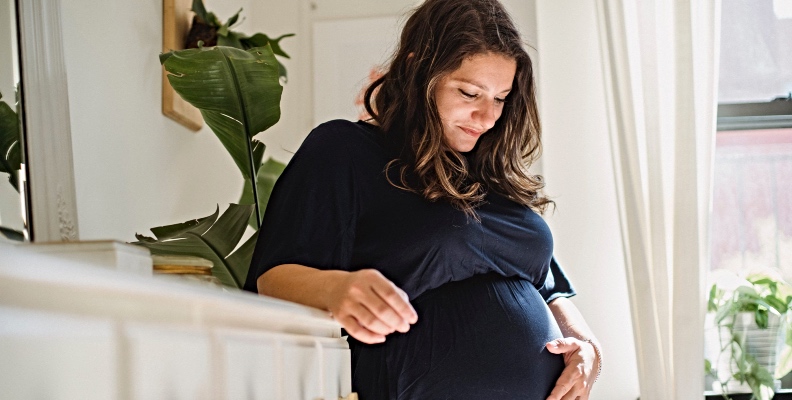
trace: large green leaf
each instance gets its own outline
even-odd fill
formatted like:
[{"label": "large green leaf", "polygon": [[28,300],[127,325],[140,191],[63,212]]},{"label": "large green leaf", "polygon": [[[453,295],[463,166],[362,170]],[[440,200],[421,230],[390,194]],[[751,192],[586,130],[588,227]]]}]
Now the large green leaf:
[{"label": "large green leaf", "polygon": [[[261,32],[249,37],[241,37],[239,40],[242,49],[248,49],[263,46],[270,44],[274,54],[288,59],[290,57],[280,46],[279,42],[284,38],[295,36],[295,34],[285,34],[273,39]],[[283,63],[278,60],[279,72],[280,77],[285,83],[288,79],[287,71]]]},{"label": "large green leaf", "polygon": [[780,379],[792,371],[792,330],[789,326],[789,316],[785,316],[783,326],[785,330],[785,342],[781,349],[780,354],[777,356],[778,360],[774,374],[774,379]]},{"label": "large green leaf", "polygon": [[285,38],[295,36],[295,34],[285,34],[275,38],[271,38],[267,35],[262,33],[257,33],[250,37],[243,38],[242,43],[245,49],[265,46],[266,44],[270,44],[274,54],[288,59],[290,57],[280,46],[279,42]]},{"label": "large green leaf", "polygon": [[224,25],[225,26],[229,28],[233,26],[238,21],[243,8],[240,8],[238,12],[230,18],[229,19]]},{"label": "large green leaf", "polygon": [[[20,125],[18,116],[9,105],[2,101],[0,101],[0,173],[5,173],[9,174],[9,181],[15,190],[19,191],[18,177],[17,172],[20,168],[22,159],[21,158]],[[2,99],[2,95],[0,92],[0,99]]]},{"label": "large green leaf", "polygon": [[168,225],[159,227],[151,228],[152,233],[155,235],[156,239],[162,241],[178,237],[188,231],[191,231],[203,234],[214,224],[219,214],[219,205],[213,214],[209,216],[193,220],[187,221],[183,223]]},{"label": "large green leaf", "polygon": [[226,46],[244,50],[248,50],[243,47],[241,40],[243,36],[233,31],[228,31],[226,30],[223,34],[218,30],[217,43],[218,46]]},{"label": "large green leaf", "polygon": [[[276,181],[287,165],[270,158],[265,162],[260,164],[260,167],[257,173],[257,191],[259,202],[259,209],[263,212],[266,208],[272,191]],[[243,189],[239,202],[241,204],[254,204],[253,193],[250,181],[246,178]],[[258,227],[255,214],[250,217],[249,225],[255,229],[259,228]]]},{"label": "large green leaf", "polygon": [[249,268],[251,264],[252,256],[257,242],[258,234],[256,233],[251,236],[248,240],[225,260],[235,275],[242,277],[241,283],[246,279]]},{"label": "large green leaf", "polygon": [[138,241],[133,243],[149,248],[152,254],[169,255],[189,255],[204,258],[213,262],[212,272],[224,285],[241,288],[246,278],[252,254],[252,248],[255,244],[251,245],[246,242],[234,253],[230,254],[238,244],[244,232],[253,209],[253,205],[244,205],[230,204],[227,210],[217,219],[218,211],[207,217],[176,224],[151,229],[157,236],[157,239],[136,234]]},{"label": "large green leaf", "polygon": [[280,117],[280,102],[282,90],[279,80],[278,64],[270,45],[245,50],[222,46],[175,51],[161,55],[160,59],[167,72],[170,84],[182,98],[200,110],[206,122],[229,152],[245,178],[251,178],[248,144],[252,140],[254,147],[259,146],[252,137],[277,123]]},{"label": "large green leaf", "polygon": [[20,242],[23,242],[25,239],[24,232],[0,226],[0,234],[8,239]]},{"label": "large green leaf", "polygon": [[202,0],[193,0],[191,10],[196,13],[196,15],[200,20],[206,24],[216,28],[220,26],[219,21],[215,14],[211,12],[207,12]]}]

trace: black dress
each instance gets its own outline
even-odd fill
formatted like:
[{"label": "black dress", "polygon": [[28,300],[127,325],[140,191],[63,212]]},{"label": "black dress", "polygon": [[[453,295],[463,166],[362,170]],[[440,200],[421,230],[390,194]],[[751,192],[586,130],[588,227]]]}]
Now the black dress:
[{"label": "black dress", "polygon": [[485,203],[476,210],[481,220],[480,224],[444,201],[430,202],[415,194],[398,189],[386,182],[384,166],[395,157],[394,148],[376,126],[339,120],[325,123],[311,132],[278,180],[268,205],[245,288],[256,292],[256,278],[274,266],[291,263],[323,269],[356,270],[374,267],[407,293],[420,318],[406,334],[391,333],[382,344],[370,345],[348,338],[352,354],[353,389],[364,400],[393,399],[546,399],[564,367],[562,356],[548,353],[544,343],[562,336],[546,302],[561,296],[569,297],[576,294],[552,255],[553,241],[548,227],[540,216],[528,208],[490,192]]}]

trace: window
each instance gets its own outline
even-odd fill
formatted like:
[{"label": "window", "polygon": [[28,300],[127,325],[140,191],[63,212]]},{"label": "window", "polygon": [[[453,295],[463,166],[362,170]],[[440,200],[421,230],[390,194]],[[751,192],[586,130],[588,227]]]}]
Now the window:
[{"label": "window", "polygon": [[[711,269],[726,269],[740,273],[766,268],[777,268],[787,280],[792,282],[792,0],[722,0],[722,13],[718,120],[713,183],[713,207],[711,231]],[[782,379],[782,388],[792,388],[792,373]]]},{"label": "window", "polygon": [[717,132],[713,187],[712,240],[712,269],[726,268],[737,272],[766,268],[779,268],[786,278],[792,281],[792,129],[771,130],[744,130]]},{"label": "window", "polygon": [[792,128],[792,0],[724,0],[722,4],[721,45],[718,122],[718,130],[786,128]]},{"label": "window", "polygon": [[722,15],[718,126],[716,141],[713,193],[712,240],[712,269],[723,268],[739,272],[768,266],[782,270],[787,278],[792,278],[792,66],[792,0],[722,0]]}]

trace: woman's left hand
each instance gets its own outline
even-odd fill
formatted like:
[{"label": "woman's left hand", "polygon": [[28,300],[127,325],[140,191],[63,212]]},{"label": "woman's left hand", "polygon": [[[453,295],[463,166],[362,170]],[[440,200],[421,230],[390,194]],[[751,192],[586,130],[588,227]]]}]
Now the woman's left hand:
[{"label": "woman's left hand", "polygon": [[554,354],[563,354],[565,367],[555,386],[547,400],[588,400],[592,386],[596,377],[598,359],[593,344],[571,337],[557,339],[545,344],[548,351]]}]

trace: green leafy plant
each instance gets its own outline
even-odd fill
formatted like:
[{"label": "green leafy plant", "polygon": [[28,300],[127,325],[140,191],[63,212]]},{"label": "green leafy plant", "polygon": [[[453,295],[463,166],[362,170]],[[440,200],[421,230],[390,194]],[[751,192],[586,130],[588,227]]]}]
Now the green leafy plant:
[{"label": "green leafy plant", "polygon": [[[240,200],[241,205],[233,204],[217,219],[217,214],[178,224],[152,228],[153,237],[138,235],[136,244],[149,248],[153,254],[191,255],[209,259],[214,263],[213,273],[224,285],[241,288],[246,278],[256,240],[256,233],[234,252],[248,224],[258,229],[261,219],[261,212],[266,206],[271,190],[285,165],[273,160],[262,161],[266,146],[254,137],[279,121],[282,89],[278,63],[271,42],[265,42],[263,46],[244,50],[228,46],[205,47],[168,52],[160,55],[160,61],[167,72],[169,83],[183,99],[198,108],[207,124],[218,138],[234,161],[245,181]],[[207,14],[202,10],[206,18],[217,18]],[[235,21],[229,21],[228,26],[233,25]]]},{"label": "green leafy plant", "polygon": [[[0,103],[0,173],[5,173],[9,175],[8,180],[16,191],[20,191],[17,172],[20,170],[22,159],[20,136],[21,136],[19,115],[6,103],[1,100]],[[2,98],[2,94],[0,93],[0,101]]]},{"label": "green leafy plant", "polygon": [[[170,84],[182,98],[200,110],[204,119],[232,157],[252,191],[253,198],[258,197],[257,186],[252,185],[261,166],[265,145],[253,137],[275,124],[280,119],[280,103],[282,88],[278,80],[277,69],[271,48],[266,46],[245,51],[233,48],[219,46],[211,48],[188,49],[161,54],[160,59],[167,72]],[[260,201],[256,208],[257,221],[261,220]]]},{"label": "green leafy plant", "polygon": [[171,255],[186,255],[197,256],[212,261],[214,265],[212,272],[224,285],[239,288],[244,284],[256,241],[256,234],[250,238],[235,251],[233,251],[242,237],[253,209],[253,205],[243,205],[231,204],[218,219],[219,207],[212,215],[205,217],[176,224],[152,228],[153,237],[136,234],[138,241],[133,243],[149,248],[152,254]]},{"label": "green leafy plant", "polygon": [[[261,164],[257,173],[257,183],[258,205],[260,210],[265,210],[269,200],[271,193],[278,178],[285,169],[286,165],[270,158]],[[245,182],[239,202],[241,204],[252,204],[255,202],[253,192],[253,188],[250,180],[245,180]],[[258,228],[258,224],[255,219],[256,215],[252,213],[248,224],[254,228]]]},{"label": "green leafy plant", "polygon": [[[264,46],[269,44],[274,54],[280,57],[290,58],[288,54],[281,48],[280,41],[285,38],[293,36],[295,34],[285,34],[275,38],[271,38],[265,34],[259,33],[249,36],[231,29],[240,22],[241,9],[224,23],[221,23],[216,14],[207,10],[202,0],[193,0],[192,10],[195,14],[185,48],[198,48],[201,41],[205,47],[218,46],[232,47],[244,50]],[[276,60],[280,77],[285,80],[288,76],[284,65]]]},{"label": "green leafy plant", "polygon": [[[733,380],[749,386],[752,390],[754,399],[769,400],[774,396],[774,379],[778,379],[792,371],[792,317],[789,310],[792,303],[792,287],[782,279],[768,274],[753,274],[743,279],[732,279],[731,284],[714,284],[709,292],[708,312],[714,313],[714,321],[717,327],[724,328],[726,335],[719,334],[720,356],[728,356],[733,367],[725,380],[720,378],[726,374],[718,374],[711,360],[705,360],[705,373],[711,376],[720,384],[724,399],[728,399],[727,385]],[[770,371],[758,362],[756,358],[746,347],[746,336],[735,329],[740,313],[750,313],[758,329],[768,329],[770,318],[778,318],[785,337],[785,345],[777,358],[778,362],[774,371]]]},{"label": "green leafy plant", "polygon": [[[21,127],[19,113],[14,111],[11,106],[2,100],[2,93],[0,93],[0,173],[4,173],[8,174],[8,181],[17,192],[20,192],[18,172],[20,170],[22,162],[21,137]],[[0,235],[8,239],[16,241],[24,241],[25,235],[22,231],[0,226]],[[17,110],[18,108],[18,98],[17,100]]]}]

